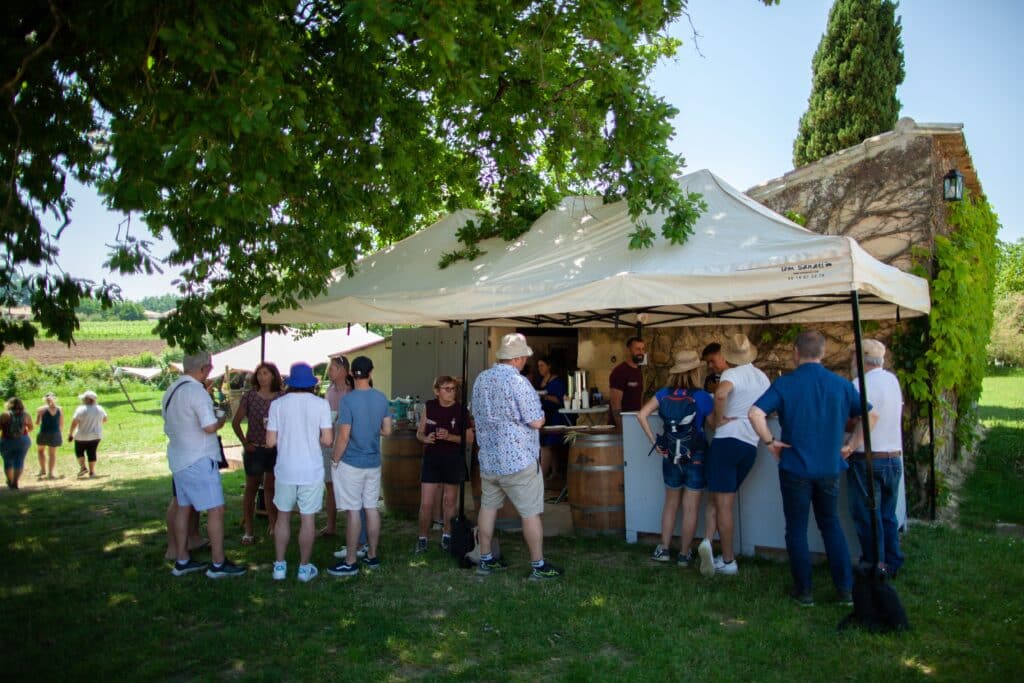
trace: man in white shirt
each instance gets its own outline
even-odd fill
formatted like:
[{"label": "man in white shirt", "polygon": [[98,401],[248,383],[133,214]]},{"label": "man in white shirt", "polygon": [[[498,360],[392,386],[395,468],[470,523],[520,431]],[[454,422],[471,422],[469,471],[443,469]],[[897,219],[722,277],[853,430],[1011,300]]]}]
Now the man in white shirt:
[{"label": "man in white shirt", "polygon": [[[224,499],[218,466],[220,459],[220,447],[216,433],[226,422],[226,412],[215,415],[213,402],[203,385],[213,368],[210,353],[202,351],[186,356],[183,361],[184,374],[167,389],[161,402],[165,433],[168,437],[167,458],[174,482],[178,506],[174,516],[176,551],[176,560],[172,575],[179,576],[205,569],[208,577],[215,579],[239,576],[245,573],[246,569],[226,560],[224,553]],[[209,565],[191,559],[187,546],[190,509],[199,512],[206,511],[213,564]]]},{"label": "man in white shirt", "polygon": [[276,485],[274,503],[279,512],[275,528],[275,543],[276,559],[273,566],[273,580],[286,579],[287,565],[285,556],[291,533],[291,513],[297,507],[300,514],[300,527],[299,538],[300,562],[297,575],[298,581],[307,582],[318,576],[318,569],[310,562],[314,542],[316,513],[320,510],[324,492],[322,449],[333,442],[333,432],[329,402],[313,393],[318,383],[310,366],[304,362],[291,365],[288,380],[288,393],[271,403],[267,426],[267,446],[276,447],[278,453],[274,472]]},{"label": "man in white shirt", "polygon": [[[896,504],[903,474],[902,457],[902,412],[903,400],[897,376],[883,368],[886,349],[882,342],[870,339],[862,342],[867,398],[879,418],[870,431],[876,509],[875,514],[878,532],[877,545],[873,548],[867,481],[866,457],[862,446],[849,457],[847,475],[849,509],[854,522],[862,550],[861,564],[877,565],[894,577],[905,560],[900,548]],[[856,350],[851,348],[851,372],[855,389],[860,389],[857,377]],[[851,445],[860,441],[854,437]]]}]

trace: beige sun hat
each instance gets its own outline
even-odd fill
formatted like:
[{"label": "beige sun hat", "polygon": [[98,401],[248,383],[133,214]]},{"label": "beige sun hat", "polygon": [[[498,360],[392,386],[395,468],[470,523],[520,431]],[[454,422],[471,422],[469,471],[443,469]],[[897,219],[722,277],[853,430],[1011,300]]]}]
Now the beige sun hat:
[{"label": "beige sun hat", "polygon": [[533,355],[533,351],[527,344],[525,336],[519,333],[511,333],[503,336],[499,348],[496,353],[496,358],[500,360],[506,360],[531,356]]},{"label": "beige sun hat", "polygon": [[88,390],[78,396],[80,400],[90,399],[95,400],[99,397],[97,395],[93,390]]},{"label": "beige sun hat", "polygon": [[674,374],[686,372],[702,366],[704,363],[700,358],[696,351],[692,350],[679,350],[674,357],[674,365],[670,368],[669,373]]},{"label": "beige sun hat", "polygon": [[756,359],[758,351],[756,347],[752,345],[745,334],[733,334],[722,345],[721,352],[724,359],[730,364],[734,366],[744,365],[752,362]]}]

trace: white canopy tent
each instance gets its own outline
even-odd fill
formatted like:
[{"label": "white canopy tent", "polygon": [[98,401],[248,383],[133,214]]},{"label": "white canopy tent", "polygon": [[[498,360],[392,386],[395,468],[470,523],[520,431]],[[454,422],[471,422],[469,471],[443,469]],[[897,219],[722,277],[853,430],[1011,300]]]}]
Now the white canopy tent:
[{"label": "white canopy tent", "polygon": [[[339,268],[323,296],[301,302],[297,309],[275,311],[264,301],[264,323],[340,322],[352,321],[427,325],[464,324],[463,369],[466,375],[469,325],[567,327],[708,325],[718,323],[771,323],[851,321],[854,329],[869,481],[872,476],[860,320],[926,315],[931,308],[927,281],[875,260],[850,237],[821,235],[805,229],[753,201],[705,169],[680,178],[682,191],[700,193],[707,206],[685,245],[672,245],[659,233],[666,216],[658,212],[641,217],[657,234],[653,248],[628,250],[628,236],[635,228],[624,201],[604,206],[600,198],[569,198],[542,216],[513,243],[494,238],[479,245],[485,253],[473,261],[458,261],[443,271],[437,266],[442,254],[460,249],[456,231],[476,214],[459,210],[399,243],[362,259],[351,279]],[[870,508],[876,507],[872,488]]]},{"label": "white canopy tent", "polygon": [[557,208],[542,215],[527,233],[511,243],[495,238],[479,245],[485,253],[473,261],[459,261],[443,270],[437,266],[442,254],[460,248],[455,232],[476,214],[459,210],[407,239],[361,260],[351,279],[339,268],[324,295],[305,301],[296,310],[264,311],[264,323],[341,322],[349,321],[435,325],[462,322],[500,326],[706,325],[726,319],[732,322],[819,322],[851,319],[851,292],[858,292],[861,319],[879,319],[926,314],[930,308],[928,285],[924,280],[877,261],[849,237],[820,235],[803,228],[753,201],[705,169],[679,179],[683,191],[700,193],[707,206],[687,243],[674,246],[659,234],[665,214],[653,213],[643,217],[657,235],[653,248],[628,250],[628,236],[634,229],[624,201],[604,206],[599,198],[569,197]]},{"label": "white canopy tent", "polygon": [[[370,346],[383,341],[383,337],[368,331],[361,325],[354,324],[345,328],[321,330],[307,336],[299,336],[299,331],[288,328],[280,332],[267,332],[262,343],[260,336],[213,355],[212,362],[214,368],[210,376],[216,378],[224,374],[225,369],[251,371],[261,363],[261,346],[264,347],[264,358],[278,367],[285,376],[293,363],[304,362],[314,365],[328,361],[328,357],[347,353]],[[174,364],[181,370],[180,364]]]}]

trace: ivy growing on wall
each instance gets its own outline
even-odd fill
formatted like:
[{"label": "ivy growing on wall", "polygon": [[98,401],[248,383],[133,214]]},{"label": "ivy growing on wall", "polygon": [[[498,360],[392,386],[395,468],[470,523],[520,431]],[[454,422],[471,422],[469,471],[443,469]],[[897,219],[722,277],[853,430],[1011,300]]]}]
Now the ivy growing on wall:
[{"label": "ivy growing on wall", "polygon": [[[997,265],[996,235],[999,225],[997,217],[984,197],[974,199],[966,195],[961,202],[947,204],[947,223],[951,228],[949,235],[938,235],[929,261],[920,262],[916,269],[918,274],[930,280],[932,307],[929,319],[915,321],[900,335],[896,365],[902,383],[912,400],[922,405],[933,404],[937,408],[950,409],[946,396],[955,395],[956,437],[959,444],[968,447],[972,444],[977,422],[976,403],[980,395],[986,364],[986,351],[993,320],[993,296]],[[945,414],[949,410],[935,410],[936,417]]]}]

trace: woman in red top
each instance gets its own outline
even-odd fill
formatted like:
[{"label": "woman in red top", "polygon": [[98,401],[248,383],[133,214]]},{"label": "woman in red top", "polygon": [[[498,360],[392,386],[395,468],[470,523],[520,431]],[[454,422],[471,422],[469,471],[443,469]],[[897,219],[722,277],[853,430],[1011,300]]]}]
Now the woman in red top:
[{"label": "woman in red top", "polygon": [[450,543],[450,523],[455,514],[458,486],[465,478],[465,464],[462,445],[463,429],[463,412],[461,404],[456,399],[459,383],[455,377],[441,376],[435,380],[433,387],[436,399],[426,402],[418,423],[417,438],[424,446],[421,480],[421,500],[419,512],[419,531],[415,553],[421,553],[427,550],[427,536],[433,510],[439,490],[443,490],[443,528],[441,546],[446,551]]},{"label": "woman in red top", "polygon": [[[261,363],[252,375],[251,389],[242,396],[232,422],[232,427],[243,446],[243,462],[246,478],[242,504],[244,532],[241,544],[250,545],[255,542],[254,529],[254,506],[257,491],[262,478],[264,493],[264,501],[268,518],[268,527],[271,534],[276,522],[277,510],[273,504],[274,488],[274,470],[277,452],[275,448],[266,447],[266,425],[271,402],[281,394],[282,382],[280,372],[273,363]],[[247,429],[244,436],[241,427],[242,419],[247,420]]]}]

